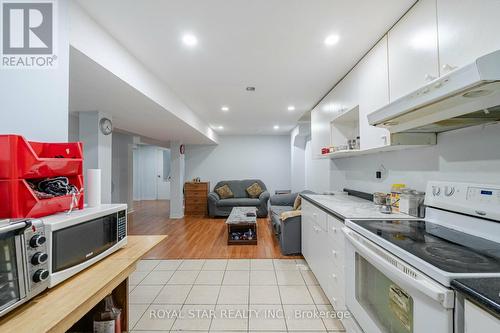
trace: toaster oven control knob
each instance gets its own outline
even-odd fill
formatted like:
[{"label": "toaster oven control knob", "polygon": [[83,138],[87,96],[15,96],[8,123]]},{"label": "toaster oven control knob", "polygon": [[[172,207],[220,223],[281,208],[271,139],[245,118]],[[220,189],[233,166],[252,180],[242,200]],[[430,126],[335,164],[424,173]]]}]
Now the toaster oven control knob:
[{"label": "toaster oven control knob", "polygon": [[45,253],[40,252],[36,252],[32,257],[31,262],[33,265],[37,265],[42,264],[46,262],[48,258],[48,255]]},{"label": "toaster oven control knob", "polygon": [[46,242],[46,237],[41,235],[34,235],[30,240],[30,245],[33,249],[34,248],[38,247],[42,245]]},{"label": "toaster oven control knob", "polygon": [[43,269],[40,269],[36,271],[33,276],[33,281],[36,283],[44,281],[49,277],[49,273],[47,270]]}]

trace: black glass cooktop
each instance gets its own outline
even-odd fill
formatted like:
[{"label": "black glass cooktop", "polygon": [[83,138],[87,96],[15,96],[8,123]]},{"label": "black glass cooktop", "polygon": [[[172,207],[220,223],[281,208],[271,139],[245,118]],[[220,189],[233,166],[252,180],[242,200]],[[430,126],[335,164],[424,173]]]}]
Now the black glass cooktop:
[{"label": "black glass cooktop", "polygon": [[478,237],[467,234],[432,223],[424,221],[385,220],[354,220],[352,222],[419,258],[440,269],[452,273],[500,273],[500,244]]}]

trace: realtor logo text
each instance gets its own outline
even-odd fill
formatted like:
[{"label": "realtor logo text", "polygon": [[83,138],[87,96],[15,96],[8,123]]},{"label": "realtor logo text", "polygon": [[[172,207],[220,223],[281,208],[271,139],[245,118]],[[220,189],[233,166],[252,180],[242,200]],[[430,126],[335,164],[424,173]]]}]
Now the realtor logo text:
[{"label": "realtor logo text", "polygon": [[57,57],[55,53],[55,17],[54,13],[55,2],[47,0],[25,2],[9,0],[1,0],[2,55],[1,68],[54,68],[57,61]]}]

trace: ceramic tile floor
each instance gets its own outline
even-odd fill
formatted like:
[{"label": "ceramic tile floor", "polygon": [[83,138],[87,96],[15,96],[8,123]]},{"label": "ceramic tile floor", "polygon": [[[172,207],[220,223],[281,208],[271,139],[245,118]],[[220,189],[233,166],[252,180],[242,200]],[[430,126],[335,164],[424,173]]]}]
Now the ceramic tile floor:
[{"label": "ceramic tile floor", "polygon": [[340,321],[330,318],[334,311],[323,291],[304,260],[284,259],[232,259],[227,260],[144,260],[139,262],[137,269],[130,277],[130,331],[135,332],[175,332],[180,331],[191,332],[295,332],[344,332]]}]

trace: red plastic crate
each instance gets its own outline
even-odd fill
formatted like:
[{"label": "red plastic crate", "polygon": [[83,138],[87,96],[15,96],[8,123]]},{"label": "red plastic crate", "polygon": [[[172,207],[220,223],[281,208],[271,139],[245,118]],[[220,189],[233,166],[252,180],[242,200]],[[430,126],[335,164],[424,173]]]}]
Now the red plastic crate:
[{"label": "red plastic crate", "polygon": [[83,145],[81,142],[69,143],[44,143],[27,141],[24,137],[17,135],[0,135],[0,179],[26,179],[45,178],[61,176],[67,176],[82,175],[83,171]]},{"label": "red plastic crate", "polygon": [[[15,180],[0,180],[0,218],[37,218],[69,210],[73,196],[71,195],[56,197],[48,199],[39,199],[24,179],[17,179]],[[81,175],[68,177],[71,184],[75,185],[79,189],[83,188],[83,179]],[[78,206],[73,208],[83,209],[84,205],[84,197],[82,192],[78,197]]]}]

